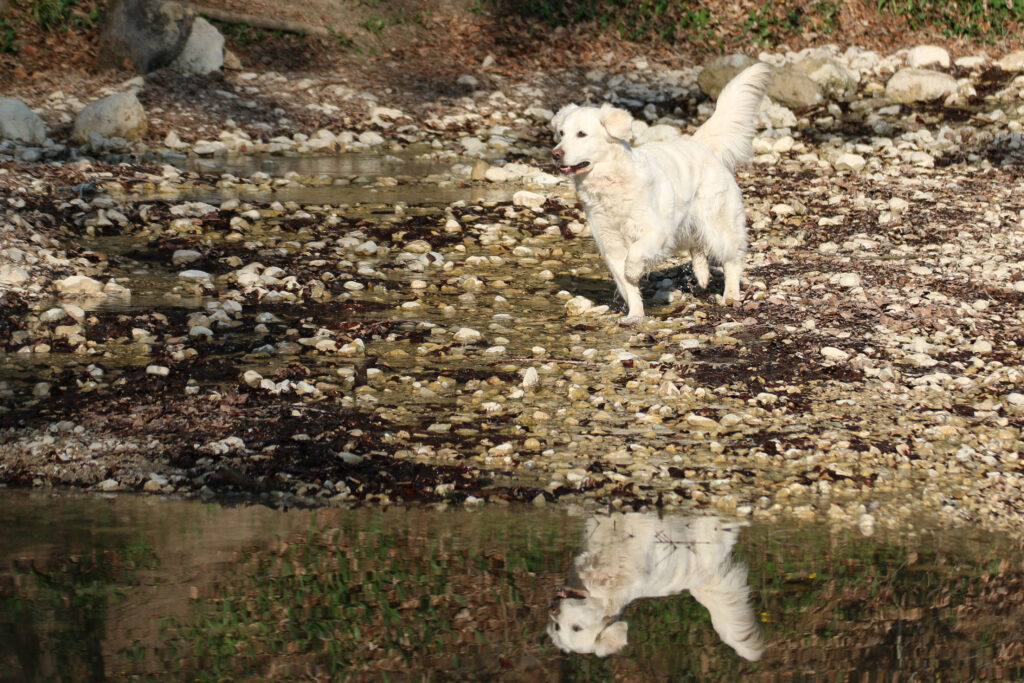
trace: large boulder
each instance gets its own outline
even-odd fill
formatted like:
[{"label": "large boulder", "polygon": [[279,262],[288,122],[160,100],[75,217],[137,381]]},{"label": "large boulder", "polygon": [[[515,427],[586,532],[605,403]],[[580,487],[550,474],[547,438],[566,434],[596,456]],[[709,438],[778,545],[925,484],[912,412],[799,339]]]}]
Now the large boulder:
[{"label": "large boulder", "polygon": [[924,69],[906,68],[899,71],[891,77],[886,86],[886,96],[894,102],[907,104],[917,102],[927,102],[946,97],[957,90],[956,80],[948,74]]},{"label": "large boulder", "polygon": [[190,35],[182,51],[172,63],[171,67],[179,72],[204,75],[220,69],[225,63],[224,37],[214,26],[200,16],[194,20]]},{"label": "large boulder", "polygon": [[715,58],[706,64],[698,75],[697,83],[701,90],[712,99],[716,99],[727,83],[743,70],[757,62],[758,61],[743,54],[734,54]]},{"label": "large boulder", "polygon": [[46,129],[43,120],[20,100],[14,98],[0,97],[0,139],[8,139],[23,142],[34,145],[40,145],[46,140]]},{"label": "large boulder", "polygon": [[137,73],[145,73],[167,66],[182,52],[191,33],[196,14],[179,3],[160,0],[114,0],[106,12],[98,46],[97,61],[100,68],[120,68],[128,62]]},{"label": "large boulder", "polygon": [[787,107],[796,109],[816,105],[822,101],[822,88],[806,74],[788,65],[777,68],[773,71],[766,93],[772,100]]},{"label": "large boulder", "polygon": [[[767,93],[772,100],[788,107],[797,108],[818,104],[822,98],[821,87],[806,75],[789,66],[782,66],[773,70]],[[707,63],[698,75],[697,83],[701,90],[711,98],[716,99],[726,84],[742,71],[758,61],[741,53],[716,58]]]},{"label": "large boulder", "polygon": [[849,96],[856,91],[859,79],[858,75],[853,72],[843,63],[828,53],[822,52],[816,52],[805,57],[795,64],[795,68],[806,75],[815,82],[826,92],[841,97]]},{"label": "large boulder", "polygon": [[140,138],[146,134],[148,127],[148,121],[145,111],[133,91],[129,91],[108,96],[90,103],[76,117],[71,138],[78,144],[85,144],[89,142],[90,134],[96,133],[104,138],[118,137],[131,140]]}]

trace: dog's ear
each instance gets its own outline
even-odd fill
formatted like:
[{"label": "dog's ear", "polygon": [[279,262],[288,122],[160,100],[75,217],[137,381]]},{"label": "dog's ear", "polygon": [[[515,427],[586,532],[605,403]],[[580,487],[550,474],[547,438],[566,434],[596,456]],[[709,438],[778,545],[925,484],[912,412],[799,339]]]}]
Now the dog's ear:
[{"label": "dog's ear", "polygon": [[596,640],[594,653],[601,658],[615,653],[622,649],[628,642],[627,636],[628,626],[627,622],[622,621],[618,621],[611,624],[601,631]]},{"label": "dog's ear", "polygon": [[568,104],[561,108],[552,118],[550,122],[550,126],[557,140],[560,136],[559,132],[565,120],[571,113],[580,108],[575,104]]},{"label": "dog's ear", "polygon": [[601,106],[599,113],[600,121],[610,135],[614,138],[622,140],[627,140],[631,137],[633,118],[629,112],[606,103]]}]

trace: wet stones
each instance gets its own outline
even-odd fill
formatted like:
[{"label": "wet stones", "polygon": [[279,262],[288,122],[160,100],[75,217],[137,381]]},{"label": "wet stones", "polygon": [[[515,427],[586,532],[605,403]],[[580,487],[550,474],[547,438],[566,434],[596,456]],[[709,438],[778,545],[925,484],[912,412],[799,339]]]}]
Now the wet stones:
[{"label": "wet stones", "polygon": [[70,296],[79,295],[103,295],[103,284],[96,280],[87,276],[75,275],[54,282],[54,286],[57,291]]},{"label": "wet stones", "polygon": [[474,329],[466,327],[461,327],[453,335],[453,340],[459,343],[468,344],[474,344],[482,341],[482,334],[478,331]]}]

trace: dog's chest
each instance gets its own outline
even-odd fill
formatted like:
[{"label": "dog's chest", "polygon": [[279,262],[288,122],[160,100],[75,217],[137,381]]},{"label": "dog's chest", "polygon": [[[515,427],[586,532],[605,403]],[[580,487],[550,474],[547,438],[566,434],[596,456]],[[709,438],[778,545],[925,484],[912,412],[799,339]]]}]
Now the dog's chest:
[{"label": "dog's chest", "polygon": [[633,213],[633,208],[637,194],[636,180],[627,174],[615,171],[600,173],[594,171],[586,178],[576,183],[577,193],[586,210],[589,220],[603,223],[607,221],[619,222]]}]

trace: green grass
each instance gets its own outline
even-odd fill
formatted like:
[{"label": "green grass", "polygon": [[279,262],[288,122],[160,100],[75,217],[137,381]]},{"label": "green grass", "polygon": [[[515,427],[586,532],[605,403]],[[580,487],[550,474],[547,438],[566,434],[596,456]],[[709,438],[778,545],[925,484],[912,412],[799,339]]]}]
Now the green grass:
[{"label": "green grass", "polygon": [[19,2],[14,0],[13,5],[15,9],[24,9],[24,15],[14,16],[5,15],[0,17],[0,53],[18,53],[17,38],[19,32],[27,23],[47,32],[55,33],[64,32],[70,29],[91,29],[97,26],[103,11],[91,0],[84,2],[77,0],[32,0]]},{"label": "green grass", "polygon": [[[491,4],[502,11],[554,26],[566,26],[582,22],[592,22],[602,28],[614,28],[623,39],[636,41],[670,43],[681,41],[700,43],[715,42],[715,30],[723,24],[715,12],[717,4],[691,0],[598,0],[592,3],[581,0],[490,0]],[[1020,0],[876,0],[876,9],[905,23],[913,31],[934,28],[950,38],[966,38],[989,42],[1017,35],[1024,29],[1024,2]],[[784,2],[766,2],[750,11],[742,25],[743,32],[758,44],[767,45],[812,32],[828,35],[837,30],[842,0],[813,0],[807,3],[788,0]]]},{"label": "green grass", "polygon": [[95,26],[101,15],[101,10],[92,3],[84,4],[76,0],[31,0],[26,6],[29,18],[42,30],[53,32],[60,32],[65,31],[69,28],[91,28]]},{"label": "green grass", "polygon": [[0,53],[17,53],[17,48],[15,43],[16,37],[16,26],[8,17],[0,17]]},{"label": "green grass", "polygon": [[903,19],[913,31],[930,26],[937,28],[944,36],[952,38],[968,38],[989,42],[1015,35],[1019,36],[1024,25],[1024,3],[1019,0],[948,0],[941,2],[937,0],[877,0],[878,9],[891,13]]}]

